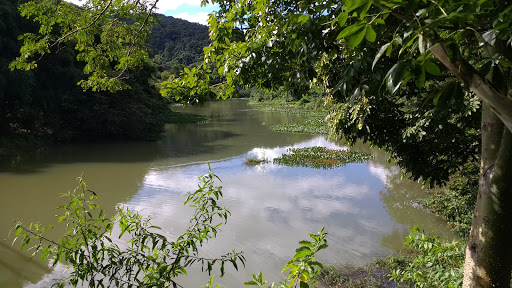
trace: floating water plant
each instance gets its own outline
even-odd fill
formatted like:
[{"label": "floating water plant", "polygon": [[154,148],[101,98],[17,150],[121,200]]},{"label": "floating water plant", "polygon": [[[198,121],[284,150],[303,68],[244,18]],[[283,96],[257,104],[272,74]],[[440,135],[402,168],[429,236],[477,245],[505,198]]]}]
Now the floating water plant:
[{"label": "floating water plant", "polygon": [[276,164],[288,166],[297,166],[304,167],[330,169],[339,167],[349,163],[360,163],[368,160],[373,159],[373,155],[367,153],[344,150],[330,149],[325,147],[315,146],[316,147],[294,148],[288,148],[288,154],[284,154],[280,157],[274,159],[273,162]]},{"label": "floating water plant", "polygon": [[326,111],[317,111],[300,107],[288,106],[276,106],[275,104],[265,103],[261,103],[249,102],[249,105],[254,108],[261,111],[268,112],[282,112],[292,114],[298,114],[315,117],[324,117],[328,114],[327,113]]},{"label": "floating water plant", "polygon": [[307,120],[303,123],[299,124],[282,124],[271,126],[269,130],[276,132],[288,132],[296,133],[319,134],[329,134],[329,128],[325,120],[319,119],[315,119],[313,120]]},{"label": "floating water plant", "polygon": [[249,157],[251,158],[246,158],[244,164],[248,166],[253,166],[261,164],[268,163],[269,161],[268,159],[264,158],[265,159],[261,159],[254,157]]}]

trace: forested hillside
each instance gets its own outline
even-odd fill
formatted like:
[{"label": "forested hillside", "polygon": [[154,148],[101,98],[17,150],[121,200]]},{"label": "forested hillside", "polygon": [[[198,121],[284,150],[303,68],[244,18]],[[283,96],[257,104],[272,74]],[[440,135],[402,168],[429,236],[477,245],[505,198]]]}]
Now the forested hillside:
[{"label": "forested hillside", "polygon": [[[37,62],[38,68],[29,71],[9,70],[8,65],[19,53],[21,42],[17,39],[20,34],[37,31],[37,25],[21,17],[17,8],[19,0],[6,0],[0,2],[0,156],[21,152],[23,146],[29,150],[37,143],[102,140],[100,139],[127,139],[144,140],[157,139],[162,131],[168,109],[168,100],[161,97],[157,90],[149,81],[156,71],[154,64],[149,62],[142,67],[129,72],[129,78],[122,80],[132,88],[113,93],[103,91],[99,92],[85,91],[75,84],[85,78],[83,71],[84,64],[76,60],[76,54],[71,43],[60,47],[58,52],[43,57]],[[201,60],[203,46],[208,44],[208,27],[169,17],[160,16],[160,22],[155,27],[151,44],[158,60],[160,72],[173,65],[187,65]]]},{"label": "forested hillside", "polygon": [[163,61],[178,64],[189,65],[202,62],[204,54],[203,47],[209,46],[208,27],[200,24],[194,23],[168,16],[158,15],[158,22],[154,26],[150,44],[154,50],[154,54],[160,56]]}]

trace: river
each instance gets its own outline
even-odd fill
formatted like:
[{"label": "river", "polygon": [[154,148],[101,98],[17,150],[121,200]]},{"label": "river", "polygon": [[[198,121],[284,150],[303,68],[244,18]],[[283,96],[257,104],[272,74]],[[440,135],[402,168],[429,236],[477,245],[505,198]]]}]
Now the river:
[{"label": "river", "polygon": [[[363,144],[356,144],[351,150],[373,153],[375,159],[362,163],[355,163],[331,170],[280,166],[270,163],[254,166],[245,166],[245,158],[257,156],[271,159],[281,155],[290,147],[321,146],[339,149],[349,149],[342,141],[327,140],[322,136],[270,132],[269,127],[276,124],[301,122],[305,116],[273,112],[263,112],[252,109],[244,99],[208,103],[204,108],[190,107],[173,109],[204,115],[211,119],[210,123],[169,125],[161,141],[148,143],[93,143],[52,147],[34,157],[14,165],[6,165],[0,168],[0,190],[2,194],[2,208],[0,212],[0,232],[4,241],[0,242],[0,287],[49,287],[53,278],[61,277],[65,267],[59,266],[52,270],[40,261],[30,258],[16,247],[11,247],[12,238],[7,235],[15,220],[27,223],[34,221],[55,225],[58,206],[65,201],[60,195],[76,187],[76,177],[82,175],[90,188],[98,193],[100,205],[111,215],[115,212],[114,206],[120,204],[153,216],[153,224],[161,227],[171,240],[180,234],[187,225],[192,213],[190,207],[184,206],[185,193],[197,188],[197,177],[208,172],[208,163],[222,181],[224,196],[220,203],[228,208],[232,214],[227,225],[223,227],[217,238],[206,244],[201,251],[204,257],[215,257],[235,249],[243,251],[248,263],[246,267],[237,272],[226,267],[227,275],[223,278],[215,277],[215,283],[227,287],[240,287],[251,278],[252,273],[262,272],[270,282],[283,280],[280,270],[293,255],[299,241],[325,227],[329,248],[317,258],[321,262],[331,264],[342,263],[363,264],[377,257],[385,256],[401,248],[402,240],[416,223],[446,240],[456,238],[443,220],[419,208],[414,201],[426,194],[419,184],[402,178],[399,169],[387,162],[387,154]],[[189,273],[177,282],[187,287],[198,287],[206,282],[208,276],[193,268]],[[55,237],[62,229],[56,228],[48,237]]]}]

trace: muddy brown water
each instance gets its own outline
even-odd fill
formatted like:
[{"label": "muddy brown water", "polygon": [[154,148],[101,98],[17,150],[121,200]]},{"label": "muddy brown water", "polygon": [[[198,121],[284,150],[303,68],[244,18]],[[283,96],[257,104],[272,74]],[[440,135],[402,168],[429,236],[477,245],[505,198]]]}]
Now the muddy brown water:
[{"label": "muddy brown water", "polygon": [[[293,255],[299,241],[325,227],[329,248],[318,256],[317,260],[330,264],[342,263],[363,264],[377,257],[383,257],[401,248],[402,241],[414,224],[447,239],[456,238],[444,221],[422,210],[414,201],[426,194],[419,184],[402,178],[398,168],[388,163],[386,153],[362,144],[355,145],[352,150],[373,153],[375,159],[362,163],[355,163],[331,170],[279,166],[271,163],[248,167],[243,163],[247,157],[274,159],[291,147],[320,146],[341,149],[349,149],[342,141],[327,140],[322,136],[270,132],[269,127],[276,124],[302,122],[305,116],[253,110],[243,99],[209,103],[205,108],[173,108],[178,111],[187,111],[207,116],[213,120],[209,123],[169,125],[161,141],[149,143],[95,143],[51,147],[46,151],[15,166],[4,165],[0,171],[0,189],[2,196],[0,215],[0,232],[4,241],[0,242],[0,287],[49,287],[54,279],[65,275],[62,264],[52,270],[36,259],[32,259],[11,245],[13,239],[7,236],[14,219],[28,223],[34,221],[56,226],[56,207],[65,202],[61,195],[75,187],[76,177],[82,175],[90,188],[100,194],[99,203],[111,216],[115,211],[114,207],[120,204],[153,216],[153,224],[162,227],[164,233],[172,240],[185,229],[192,214],[190,207],[184,206],[185,193],[197,188],[197,177],[208,172],[208,162],[213,171],[221,178],[224,196],[220,203],[231,211],[232,216],[216,238],[205,245],[200,252],[205,257],[218,256],[234,249],[243,251],[247,260],[247,266],[238,272],[226,267],[227,275],[223,278],[216,276],[214,282],[225,287],[240,287],[251,278],[252,273],[262,272],[269,282],[284,280],[281,269]],[[196,287],[207,282],[208,276],[201,273],[199,268],[192,268],[186,277],[181,277],[177,282],[186,287]],[[56,238],[62,228],[56,228],[47,235]]]}]

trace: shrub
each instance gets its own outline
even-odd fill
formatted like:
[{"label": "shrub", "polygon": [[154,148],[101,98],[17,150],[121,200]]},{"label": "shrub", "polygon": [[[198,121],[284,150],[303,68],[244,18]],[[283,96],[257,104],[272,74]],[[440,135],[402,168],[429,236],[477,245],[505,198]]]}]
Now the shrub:
[{"label": "shrub", "polygon": [[[118,209],[118,214],[112,218],[107,218],[95,202],[97,196],[95,192],[88,189],[84,181],[79,177],[79,186],[66,195],[69,199],[68,203],[59,207],[64,212],[59,218],[59,222],[64,222],[67,228],[63,237],[56,241],[47,238],[42,234],[52,226],[42,226],[36,223],[26,227],[20,222],[13,229],[15,236],[14,243],[18,240],[22,250],[33,244],[33,255],[40,254],[44,261],[50,261],[54,267],[59,262],[71,267],[69,276],[64,279],[57,279],[53,287],[77,286],[104,287],[184,287],[176,282],[176,277],[187,274],[187,268],[194,264],[200,264],[203,270],[209,273],[216,267],[220,269],[220,275],[224,275],[225,264],[229,264],[238,270],[238,262],[245,266],[245,259],[242,252],[233,251],[216,258],[204,258],[199,255],[198,248],[217,235],[219,227],[227,223],[230,212],[216,203],[222,196],[221,187],[215,186],[214,181],[219,178],[210,170],[208,174],[199,177],[199,188],[194,192],[189,192],[185,204],[190,203],[195,209],[189,228],[173,242],[158,232],[161,228],[151,225],[151,218],[147,217],[123,207]],[[310,235],[311,240],[300,241],[295,255],[282,270],[289,270],[287,279],[276,284],[272,283],[271,287],[312,287],[317,283],[312,278],[318,274],[324,266],[314,259],[317,252],[328,247],[323,227],[319,233]],[[124,235],[128,239],[126,247],[120,247],[111,239],[114,226],[118,226],[120,230],[119,239]],[[267,287],[267,282],[261,273],[253,276],[253,280],[246,282],[247,286]],[[204,287],[213,287],[213,276]]]},{"label": "shrub", "polygon": [[409,283],[417,287],[461,287],[462,283],[464,258],[465,258],[464,245],[455,241],[449,243],[441,241],[439,238],[430,236],[424,233],[419,227],[415,226],[405,240],[405,244],[415,252],[416,256],[408,266],[396,269],[391,273],[390,278],[400,283]]}]

